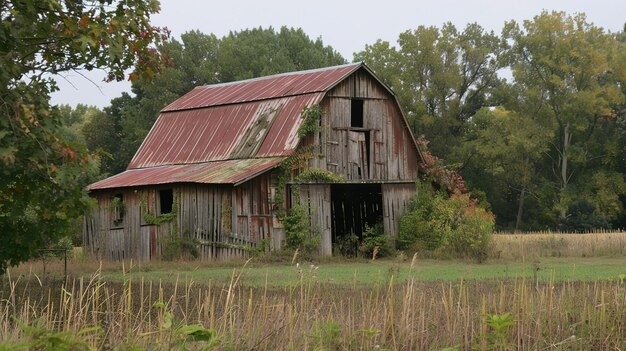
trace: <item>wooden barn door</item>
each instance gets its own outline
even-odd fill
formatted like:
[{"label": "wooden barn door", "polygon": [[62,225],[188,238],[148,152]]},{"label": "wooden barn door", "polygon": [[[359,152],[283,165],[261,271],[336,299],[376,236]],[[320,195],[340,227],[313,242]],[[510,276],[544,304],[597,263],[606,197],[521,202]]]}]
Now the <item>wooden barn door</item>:
[{"label": "wooden barn door", "polygon": [[348,168],[349,166],[348,174],[350,179],[369,179],[369,151],[368,138],[366,136],[366,132],[359,132],[348,130]]},{"label": "wooden barn door", "polygon": [[310,228],[312,232],[321,234],[320,250],[320,254],[325,255],[332,255],[331,222],[331,218],[330,185],[326,184],[304,184],[300,186],[300,202],[305,208],[310,218]]}]

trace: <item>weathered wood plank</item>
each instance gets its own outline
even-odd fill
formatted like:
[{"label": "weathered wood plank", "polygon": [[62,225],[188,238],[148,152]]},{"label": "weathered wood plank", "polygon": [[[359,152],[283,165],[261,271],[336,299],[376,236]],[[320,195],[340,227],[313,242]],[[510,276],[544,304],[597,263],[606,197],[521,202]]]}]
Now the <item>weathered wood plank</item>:
[{"label": "weathered wood plank", "polygon": [[325,255],[332,255],[331,214],[330,185],[326,184],[304,184],[300,186],[300,202],[306,209],[310,219],[310,232],[321,236],[320,249],[320,254]]},{"label": "weathered wood plank", "polygon": [[395,239],[398,234],[400,217],[404,214],[407,205],[411,198],[415,193],[416,189],[414,183],[402,183],[398,184],[382,184],[383,200],[383,219],[385,232],[391,235]]}]

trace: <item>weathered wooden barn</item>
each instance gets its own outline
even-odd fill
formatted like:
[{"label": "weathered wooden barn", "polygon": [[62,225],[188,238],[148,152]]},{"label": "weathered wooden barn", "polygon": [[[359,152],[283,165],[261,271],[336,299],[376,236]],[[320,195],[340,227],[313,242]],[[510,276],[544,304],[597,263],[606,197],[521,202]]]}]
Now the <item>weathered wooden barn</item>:
[{"label": "weathered wooden barn", "polygon": [[[414,191],[420,153],[394,94],[362,62],[334,67],[283,74],[229,83],[198,87],[164,108],[125,172],[89,185],[89,191],[99,204],[85,220],[84,242],[88,251],[103,258],[112,259],[132,258],[142,260],[160,259],[169,243],[191,238],[203,259],[221,259],[244,254],[264,241],[273,250],[284,244],[285,234],[279,213],[297,200],[308,209],[312,229],[321,234],[321,253],[332,254],[334,244],[350,233],[361,235],[364,226],[383,220],[385,232],[397,236],[399,218]],[[295,184],[294,176],[315,168],[342,176],[342,181],[333,183],[320,180]],[[322,111],[307,135],[302,135],[303,116],[303,109]],[[299,195],[294,198],[292,189],[297,186]]]}]

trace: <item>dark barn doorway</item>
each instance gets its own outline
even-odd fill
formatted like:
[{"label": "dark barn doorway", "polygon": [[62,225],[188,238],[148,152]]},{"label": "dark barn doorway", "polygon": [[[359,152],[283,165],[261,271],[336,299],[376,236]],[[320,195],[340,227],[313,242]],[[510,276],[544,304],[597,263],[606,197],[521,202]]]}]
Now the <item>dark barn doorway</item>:
[{"label": "dark barn doorway", "polygon": [[381,184],[331,184],[331,190],[332,240],[333,246],[339,249],[343,255],[352,255],[356,254],[358,246],[362,238],[366,225],[371,227],[383,219],[382,194]]}]

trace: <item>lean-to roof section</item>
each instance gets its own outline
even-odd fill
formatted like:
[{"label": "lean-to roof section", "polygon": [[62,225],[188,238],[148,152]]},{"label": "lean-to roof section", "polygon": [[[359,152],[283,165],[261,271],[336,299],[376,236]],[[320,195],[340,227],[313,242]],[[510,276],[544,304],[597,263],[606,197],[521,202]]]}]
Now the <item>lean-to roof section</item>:
[{"label": "lean-to roof section", "polygon": [[232,184],[237,185],[277,166],[285,157],[244,159],[209,162],[197,164],[169,165],[145,168],[131,169],[90,185],[87,190],[96,190],[116,188],[176,183]]}]

